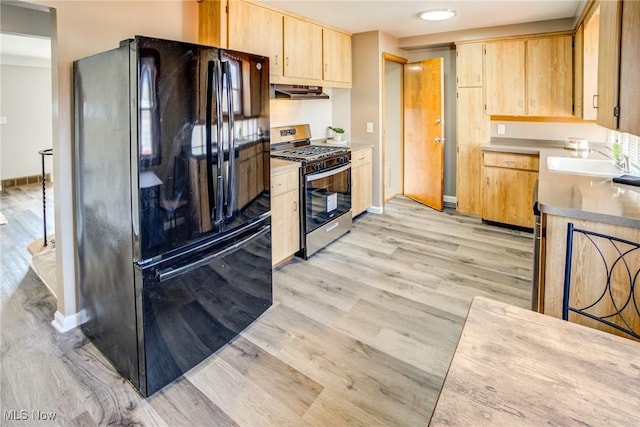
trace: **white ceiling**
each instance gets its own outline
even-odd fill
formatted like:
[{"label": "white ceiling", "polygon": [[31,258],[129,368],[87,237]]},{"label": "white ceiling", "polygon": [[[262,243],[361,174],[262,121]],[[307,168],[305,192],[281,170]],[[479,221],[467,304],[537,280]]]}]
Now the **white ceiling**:
[{"label": "white ceiling", "polygon": [[[506,0],[498,1],[464,0],[445,1],[441,0],[341,0],[258,0],[259,2],[348,32],[355,33],[379,30],[399,38],[404,37],[454,31],[574,17],[581,12],[586,0]],[[421,21],[417,16],[419,12],[433,8],[451,8],[457,11],[457,15],[451,20],[438,22]]]}]

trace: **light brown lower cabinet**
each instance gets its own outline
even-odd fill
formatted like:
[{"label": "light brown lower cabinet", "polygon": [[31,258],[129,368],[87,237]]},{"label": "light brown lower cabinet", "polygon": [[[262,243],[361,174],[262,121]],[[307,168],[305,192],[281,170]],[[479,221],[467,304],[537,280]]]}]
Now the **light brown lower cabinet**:
[{"label": "light brown lower cabinet", "polygon": [[276,265],[290,257],[300,249],[299,174],[299,169],[294,169],[282,173],[271,175],[271,211],[272,233],[272,264]]},{"label": "light brown lower cabinet", "polygon": [[482,184],[482,220],[529,228],[533,228],[534,223],[532,210],[533,194],[535,183],[538,177],[538,155],[494,152],[484,152],[483,157]]},{"label": "light brown lower cabinet", "polygon": [[352,150],[352,156],[351,160],[352,168],[352,216],[354,217],[367,210],[372,205],[372,166],[371,159],[372,151],[370,147],[356,150]]}]

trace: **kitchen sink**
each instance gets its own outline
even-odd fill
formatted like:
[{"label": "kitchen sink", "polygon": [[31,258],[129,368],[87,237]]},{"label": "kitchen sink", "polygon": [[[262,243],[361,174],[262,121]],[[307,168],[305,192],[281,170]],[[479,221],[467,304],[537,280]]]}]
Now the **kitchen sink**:
[{"label": "kitchen sink", "polygon": [[[611,177],[618,176],[626,174],[614,164],[613,160],[607,159],[589,159],[562,157],[547,157],[547,166],[549,170],[565,173],[587,175],[605,177]],[[631,174],[637,174],[639,171],[631,171]]]}]

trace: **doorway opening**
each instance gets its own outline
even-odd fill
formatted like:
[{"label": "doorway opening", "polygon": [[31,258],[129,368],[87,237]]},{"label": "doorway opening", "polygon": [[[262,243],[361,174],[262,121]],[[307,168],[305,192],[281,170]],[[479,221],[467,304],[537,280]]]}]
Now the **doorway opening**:
[{"label": "doorway opening", "polygon": [[404,190],[403,182],[404,168],[404,116],[403,107],[404,65],[408,61],[404,58],[387,53],[383,53],[382,70],[382,150],[383,201],[384,204],[397,195],[403,194]]}]

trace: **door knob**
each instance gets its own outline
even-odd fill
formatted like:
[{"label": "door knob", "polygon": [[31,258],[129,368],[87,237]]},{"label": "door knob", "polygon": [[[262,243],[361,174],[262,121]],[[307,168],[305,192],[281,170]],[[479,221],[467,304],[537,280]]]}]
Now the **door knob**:
[{"label": "door knob", "polygon": [[435,139],[434,137],[434,141],[435,143],[439,143],[443,142],[441,140],[441,138],[437,137]]},{"label": "door knob", "polygon": [[439,125],[441,122],[441,118],[440,120],[439,118],[435,120],[435,124]]}]

